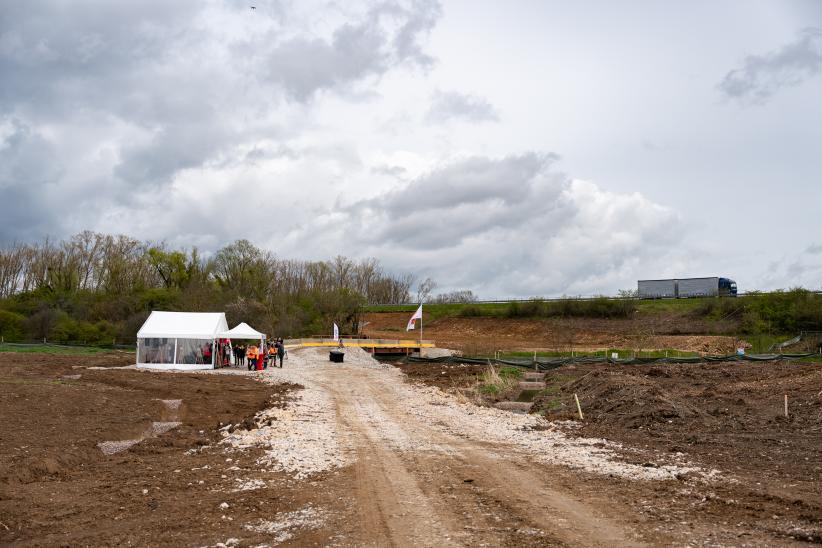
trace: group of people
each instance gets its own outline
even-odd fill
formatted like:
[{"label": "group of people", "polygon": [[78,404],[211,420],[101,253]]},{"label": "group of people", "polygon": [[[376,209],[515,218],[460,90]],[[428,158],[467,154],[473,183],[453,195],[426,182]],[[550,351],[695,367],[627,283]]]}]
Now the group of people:
[{"label": "group of people", "polygon": [[246,365],[249,371],[267,369],[269,364],[273,367],[277,367],[277,360],[279,357],[279,367],[283,368],[283,361],[286,357],[286,349],[282,338],[272,341],[265,345],[257,345],[252,343],[247,346],[241,343],[233,347],[233,351],[235,356],[235,364],[240,367]]}]

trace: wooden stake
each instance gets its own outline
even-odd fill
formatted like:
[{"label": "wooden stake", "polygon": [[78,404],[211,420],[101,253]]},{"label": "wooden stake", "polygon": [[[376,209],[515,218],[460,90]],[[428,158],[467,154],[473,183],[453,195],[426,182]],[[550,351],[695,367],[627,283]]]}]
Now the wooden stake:
[{"label": "wooden stake", "polygon": [[574,396],[579,415],[580,419],[580,420],[584,420],[583,412],[582,412],[580,404],[578,397],[576,393],[574,393]]},{"label": "wooden stake", "polygon": [[786,418],[790,417],[789,416],[788,405],[788,397],[786,393],[784,396],[784,413]]}]

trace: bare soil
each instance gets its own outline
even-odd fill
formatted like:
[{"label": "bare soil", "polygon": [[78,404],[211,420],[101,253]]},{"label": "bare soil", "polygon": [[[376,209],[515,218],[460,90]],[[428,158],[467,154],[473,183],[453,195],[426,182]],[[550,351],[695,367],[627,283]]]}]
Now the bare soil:
[{"label": "bare soil", "polygon": [[[495,350],[514,351],[544,351],[601,350],[607,348],[627,348],[643,350],[672,349],[705,354],[726,354],[735,352],[737,339],[729,335],[708,335],[722,326],[708,325],[703,321],[679,316],[668,318],[655,316],[651,318],[621,319],[522,319],[471,317],[449,317],[425,322],[423,338],[434,340],[439,347],[459,350],[469,354],[492,354]],[[370,313],[365,315],[363,333],[372,338],[400,338],[409,336],[406,330],[409,313]]]},{"label": "bare soil", "polygon": [[[329,364],[326,353],[312,348],[293,351],[284,368],[264,372],[158,373],[106,366],[131,362],[131,356],[61,356],[0,353],[0,545],[27,546],[83,545],[290,546],[557,546],[704,545],[789,546],[822,541],[822,450],[819,431],[822,391],[822,365],[774,364],[611,367],[566,367],[553,371],[538,407],[553,419],[569,419],[567,398],[580,395],[586,420],[549,420],[469,405],[430,387],[452,390],[472,384],[484,368],[434,364],[405,367],[406,376],[349,350],[345,364]],[[143,439],[119,453],[103,455],[99,442]],[[220,440],[254,438],[255,431],[272,446],[227,445]],[[687,463],[693,470],[648,479],[674,462]],[[298,454],[308,462],[291,460],[289,473],[270,460]],[[180,422],[176,428],[146,436],[155,422]],[[780,418],[783,392],[789,394],[792,418]],[[317,468],[332,456],[341,456],[340,464]],[[316,470],[303,477],[294,471],[302,466]],[[179,408],[160,401],[180,399]]]},{"label": "bare soil", "polygon": [[[245,467],[257,457],[253,450],[228,456],[215,445],[220,425],[249,422],[260,409],[279,404],[295,387],[285,385],[269,386],[238,375],[161,373],[116,369],[94,370],[85,367],[107,367],[133,363],[133,355],[111,354],[76,356],[0,353],[0,415],[4,424],[0,432],[0,545],[210,545],[236,536],[241,524],[220,516],[240,511],[245,521],[272,516],[275,512],[298,508],[307,497],[279,474],[258,474],[273,488],[233,493],[236,471],[231,466]],[[148,438],[120,453],[104,455],[97,443],[139,438],[149,431],[153,422],[182,422],[179,426],[159,436]],[[267,536],[243,530],[245,540],[263,542]],[[161,399],[182,399],[179,409],[170,409]],[[328,537],[314,538],[310,534],[303,539],[323,543]],[[219,508],[221,503],[228,503],[230,511]]]},{"label": "bare soil", "polygon": [[[604,438],[632,449],[627,461],[652,466],[652,455],[683,455],[696,464],[717,471],[722,480],[708,487],[684,475],[678,485],[667,482],[654,484],[626,483],[621,490],[615,487],[624,481],[614,478],[609,485],[598,486],[643,514],[655,517],[661,530],[684,523],[695,533],[728,528],[729,536],[740,535],[732,544],[766,544],[782,539],[822,542],[822,363],[743,363],[632,366],[570,365],[551,370],[546,375],[547,389],[537,397],[532,411],[552,421],[574,421],[573,434],[588,438]],[[487,366],[461,366],[453,364],[407,364],[399,366],[412,380],[453,392],[472,385]],[[585,420],[578,420],[574,394],[580,398]],[[588,478],[577,487],[601,484],[600,479]],[[784,417],[784,394],[789,398],[789,418]]]}]

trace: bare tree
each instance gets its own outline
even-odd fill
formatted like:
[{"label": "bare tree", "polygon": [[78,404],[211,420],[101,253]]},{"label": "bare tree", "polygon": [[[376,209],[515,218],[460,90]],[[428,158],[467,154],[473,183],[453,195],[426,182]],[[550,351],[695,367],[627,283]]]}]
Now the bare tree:
[{"label": "bare tree", "polygon": [[428,302],[433,290],[437,287],[437,283],[432,279],[428,277],[418,285],[417,294],[417,301],[421,303]]}]

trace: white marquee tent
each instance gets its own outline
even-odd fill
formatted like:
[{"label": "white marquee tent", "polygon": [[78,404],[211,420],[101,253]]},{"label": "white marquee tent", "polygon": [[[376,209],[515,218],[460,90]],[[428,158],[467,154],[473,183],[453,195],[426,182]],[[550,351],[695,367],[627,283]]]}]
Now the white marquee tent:
[{"label": "white marquee tent", "polygon": [[223,333],[229,331],[225,313],[164,312],[154,310],[137,333],[137,366],[147,368],[191,370],[214,368],[215,340],[224,337]]},{"label": "white marquee tent", "polygon": [[223,332],[218,335],[221,338],[245,340],[250,339],[256,340],[258,339],[262,341],[266,338],[266,335],[254,329],[244,322],[229,330]]}]

